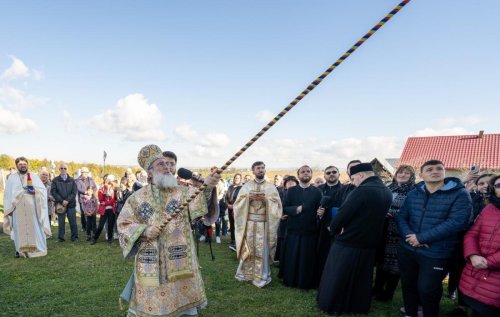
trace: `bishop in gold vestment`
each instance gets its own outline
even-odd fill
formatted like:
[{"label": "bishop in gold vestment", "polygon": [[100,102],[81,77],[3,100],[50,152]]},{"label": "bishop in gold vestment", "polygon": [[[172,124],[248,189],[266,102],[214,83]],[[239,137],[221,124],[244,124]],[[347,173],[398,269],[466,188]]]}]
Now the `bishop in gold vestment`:
[{"label": "bishop in gold vestment", "polygon": [[235,277],[239,281],[251,281],[256,287],[263,287],[271,282],[271,277],[270,264],[273,260],[277,241],[277,232],[280,218],[282,215],[282,206],[278,191],[274,185],[265,181],[265,165],[261,162],[257,162],[251,167],[256,179],[246,183],[239,192],[238,197],[234,205],[237,256],[240,262]]},{"label": "bishop in gold vestment", "polygon": [[[204,215],[206,225],[216,221],[218,215],[217,195],[211,195],[212,190],[207,190],[199,195],[180,213],[169,222],[161,231],[159,227],[179,205],[186,201],[194,190],[177,185],[175,177],[169,173],[175,170],[176,160],[163,156],[161,151],[157,146],[151,145],[142,149],[139,155],[139,162],[152,176],[152,183],[136,191],[127,200],[118,218],[118,227],[120,243],[125,258],[135,258],[134,273],[121,297],[129,301],[129,316],[172,316],[195,315],[198,309],[207,305],[207,298],[196,255],[193,237],[190,228],[190,220]],[[162,180],[167,173],[173,183],[164,184]],[[156,167],[160,172],[161,176],[155,175]],[[214,200],[215,203],[207,204],[207,199]]]}]

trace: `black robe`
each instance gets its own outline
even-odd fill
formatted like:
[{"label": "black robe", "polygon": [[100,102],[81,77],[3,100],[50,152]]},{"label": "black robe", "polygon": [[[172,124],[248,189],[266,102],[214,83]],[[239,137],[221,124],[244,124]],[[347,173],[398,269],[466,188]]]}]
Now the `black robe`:
[{"label": "black robe", "polygon": [[[305,188],[298,186],[289,188],[285,196],[283,207],[284,213],[288,215],[287,228],[285,239],[282,246],[283,250],[282,257],[280,260],[280,269],[279,276],[283,278],[283,282],[285,286],[307,289],[316,288],[318,284],[317,261],[317,248],[318,226],[317,210],[319,207],[321,199],[321,194],[320,190],[312,186]],[[297,207],[302,205],[302,213],[296,214]]]},{"label": "black robe", "polygon": [[342,185],[339,181],[336,185],[330,186],[325,183],[318,187],[321,192],[323,197],[329,196],[330,198],[324,202],[325,213],[319,222],[320,227],[319,228],[318,244],[317,248],[318,256],[318,272],[320,278],[328,256],[333,237],[328,229],[332,219],[332,214],[331,209],[334,207],[340,207],[342,201],[342,197],[344,189],[344,185]]},{"label": "black robe", "polygon": [[335,234],[335,239],[331,247],[323,273],[318,291],[317,299],[319,308],[330,314],[368,314],[371,303],[371,288],[376,248],[382,237],[385,217],[392,201],[392,193],[382,182],[379,177],[373,176],[368,178],[350,193],[339,209],[330,226],[330,231]]}]

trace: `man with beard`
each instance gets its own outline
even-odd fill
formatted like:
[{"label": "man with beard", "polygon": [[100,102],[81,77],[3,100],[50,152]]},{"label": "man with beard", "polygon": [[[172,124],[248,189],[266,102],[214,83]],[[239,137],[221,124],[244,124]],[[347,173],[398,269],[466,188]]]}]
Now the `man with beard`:
[{"label": "man with beard", "polygon": [[328,228],[334,215],[334,210],[331,209],[340,207],[341,203],[344,186],[339,182],[340,173],[337,167],[333,166],[327,166],[324,171],[324,178],[326,182],[318,187],[322,194],[322,204],[320,208],[320,212],[323,212],[323,216],[321,217],[318,244],[318,273],[320,278],[330,249],[332,237]]},{"label": "man with beard", "polygon": [[241,189],[234,205],[236,242],[237,257],[239,260],[239,264],[235,277],[238,281],[252,281],[253,285],[261,288],[270,283],[271,279],[270,263],[273,261],[276,249],[277,233],[280,218],[282,214],[282,206],[278,191],[274,185],[266,182],[265,177],[266,172],[265,165],[262,161],[258,161],[252,164],[252,169],[255,179],[245,184]]},{"label": "man with beard", "polygon": [[[173,212],[197,189],[179,186],[175,177],[177,158],[173,152],[168,151],[164,152],[156,145],[148,145],[141,149],[138,156],[139,165],[146,170],[151,178],[151,182],[132,194],[127,200],[118,218],[118,228],[120,244],[125,258],[135,258],[134,271],[121,297],[129,302],[128,316],[169,316],[196,315],[199,308],[206,307],[207,301],[204,286],[200,271],[190,224],[191,219],[203,216],[206,226],[215,222],[218,216],[217,196],[211,193],[221,176],[217,173],[208,176],[205,180],[207,189],[190,202],[183,211],[173,216]],[[213,203],[207,205],[207,200]]]},{"label": "man with beard", "polygon": [[297,173],[300,185],[289,188],[285,196],[283,207],[284,212],[288,217],[287,233],[284,241],[282,258],[280,260],[280,275],[285,286],[301,288],[302,289],[311,289],[317,287],[318,280],[317,265],[317,247],[318,227],[317,223],[319,214],[318,215],[321,199],[321,191],[310,184],[312,176],[312,170],[309,166],[305,165],[298,169]]},{"label": "man with beard", "polygon": [[4,196],[4,233],[10,233],[11,237],[15,244],[16,256],[33,257],[45,256],[47,252],[46,238],[51,236],[50,223],[48,218],[47,199],[47,189],[37,175],[33,174],[28,171],[28,160],[23,157],[18,157],[15,161],[17,169],[17,173],[11,174],[7,181]]},{"label": "man with beard", "polygon": [[385,217],[392,202],[392,193],[375,174],[370,163],[362,163],[350,167],[349,173],[352,185],[356,187],[348,196],[333,219],[329,228],[335,239],[331,247],[322,275],[317,297],[318,305],[320,309],[331,314],[368,314],[371,303],[371,288],[376,248],[382,237]]}]

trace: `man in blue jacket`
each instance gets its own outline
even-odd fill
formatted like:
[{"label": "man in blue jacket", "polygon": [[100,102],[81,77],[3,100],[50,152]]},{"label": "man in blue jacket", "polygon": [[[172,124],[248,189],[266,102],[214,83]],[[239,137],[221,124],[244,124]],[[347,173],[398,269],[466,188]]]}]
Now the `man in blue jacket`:
[{"label": "man in blue jacket", "polygon": [[401,274],[402,290],[406,315],[416,317],[419,303],[422,304],[424,316],[429,317],[439,316],[439,304],[442,294],[442,280],[446,276],[448,267],[447,263],[457,245],[459,232],[465,229],[472,210],[472,205],[470,196],[462,183],[458,178],[450,177],[445,178],[445,168],[443,162],[436,160],[431,160],[424,163],[420,169],[420,176],[423,180],[408,195],[397,217],[397,224],[402,238],[400,247],[398,251],[398,258]]}]

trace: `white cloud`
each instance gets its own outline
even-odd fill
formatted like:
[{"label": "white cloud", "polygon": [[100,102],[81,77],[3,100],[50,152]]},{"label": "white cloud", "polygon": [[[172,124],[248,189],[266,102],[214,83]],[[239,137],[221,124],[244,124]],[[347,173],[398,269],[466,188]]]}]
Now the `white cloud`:
[{"label": "white cloud", "polygon": [[376,157],[384,158],[399,157],[402,146],[405,140],[400,140],[395,137],[375,136],[363,138],[349,138],[325,142],[316,138],[291,138],[277,139],[267,138],[262,140],[257,143],[249,150],[247,156],[251,156],[251,158],[244,158],[245,163],[249,164],[251,160],[260,159],[264,160],[268,166],[287,168],[295,168],[307,164],[313,167],[323,168],[328,165],[335,165],[343,170],[350,160],[357,159],[364,161],[369,161]]},{"label": "white cloud", "polygon": [[207,133],[200,136],[200,133],[193,128],[189,124],[185,123],[181,123],[174,129],[174,133],[178,136],[187,141],[191,142],[199,147],[210,148],[221,148],[229,145],[230,141],[229,137],[225,134],[221,133]]},{"label": "white cloud", "polygon": [[198,134],[197,131],[192,128],[189,124],[185,123],[182,123],[175,127],[174,132],[177,135],[185,140],[192,142],[193,142],[198,138]]},{"label": "white cloud", "polygon": [[12,60],[12,62],[11,66],[2,73],[1,78],[11,79],[15,79],[29,76],[29,69],[24,63],[24,62],[14,56],[9,56]]},{"label": "white cloud", "polygon": [[0,102],[7,107],[18,110],[28,108],[40,104],[44,104],[47,100],[44,98],[36,97],[28,95],[23,91],[14,87],[8,85],[0,86]]},{"label": "white cloud", "polygon": [[155,141],[161,141],[166,139],[166,135],[161,129],[162,115],[156,104],[149,104],[146,98],[141,94],[131,94],[118,101],[115,108],[94,116],[91,121],[99,130],[117,134],[122,134],[127,140],[136,141],[148,140]]},{"label": "white cloud", "polygon": [[21,60],[15,56],[11,55],[12,63],[10,67],[5,70],[0,76],[1,79],[7,79],[9,80],[22,78],[26,78],[30,77],[36,80],[40,80],[42,77],[42,73],[37,70],[30,70],[28,66]]},{"label": "white cloud", "polygon": [[276,115],[271,112],[267,110],[261,110],[263,111],[259,111],[256,115],[257,120],[262,123],[267,123],[276,116]]},{"label": "white cloud", "polygon": [[23,118],[19,112],[15,112],[5,109],[0,106],[0,133],[11,134],[17,134],[34,130],[38,127],[32,119]]}]

